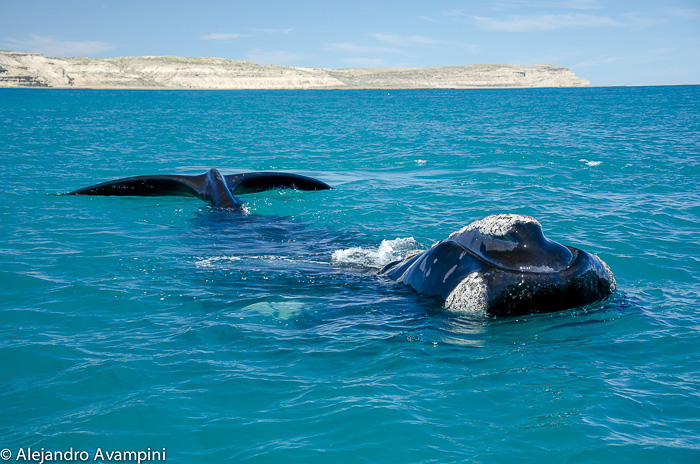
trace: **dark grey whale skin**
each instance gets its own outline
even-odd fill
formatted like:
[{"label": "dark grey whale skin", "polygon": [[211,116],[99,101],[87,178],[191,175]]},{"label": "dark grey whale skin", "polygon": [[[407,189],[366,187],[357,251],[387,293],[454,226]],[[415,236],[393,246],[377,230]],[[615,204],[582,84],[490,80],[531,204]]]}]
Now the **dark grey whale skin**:
[{"label": "dark grey whale skin", "polygon": [[616,283],[610,270],[599,258],[579,249],[562,245],[545,238],[539,223],[535,222],[515,222],[505,235],[495,236],[481,233],[478,229],[463,230],[436,244],[430,250],[390,263],[381,270],[380,274],[408,285],[420,293],[441,298],[446,301],[462,281],[471,276],[478,279],[481,299],[479,305],[488,315],[511,316],[559,311],[589,304],[606,297],[615,291]]},{"label": "dark grey whale skin", "polygon": [[209,202],[216,207],[242,211],[243,203],[233,195],[239,194],[254,193],[279,188],[295,188],[301,190],[321,190],[332,189],[329,185],[316,179],[296,174],[269,172],[257,172],[229,175],[223,175],[216,169],[211,169],[199,176],[183,175],[154,175],[130,177],[109,181],[70,192],[68,195],[107,195],[130,196],[194,196]]}]

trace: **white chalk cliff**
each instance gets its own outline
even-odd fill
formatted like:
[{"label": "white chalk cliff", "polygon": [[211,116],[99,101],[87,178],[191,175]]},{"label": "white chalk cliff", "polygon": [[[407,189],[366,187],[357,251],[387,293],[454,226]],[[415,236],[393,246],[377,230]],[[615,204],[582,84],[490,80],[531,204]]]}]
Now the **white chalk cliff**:
[{"label": "white chalk cliff", "polygon": [[590,82],[577,76],[567,68],[551,65],[522,66],[494,64],[413,68],[331,69],[260,65],[250,62],[217,58],[198,58],[167,56],[122,57],[97,59],[87,57],[65,58],[53,58],[34,53],[0,51],[0,87],[90,88],[101,89],[151,88],[172,89],[396,89],[441,88],[520,88],[543,87],[577,87],[590,86]]}]

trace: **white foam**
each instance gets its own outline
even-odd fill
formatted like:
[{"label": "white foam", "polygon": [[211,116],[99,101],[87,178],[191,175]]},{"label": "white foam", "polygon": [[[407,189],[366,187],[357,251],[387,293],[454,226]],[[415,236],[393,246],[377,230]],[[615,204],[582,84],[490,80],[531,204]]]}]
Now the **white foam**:
[{"label": "white foam", "polygon": [[397,238],[393,240],[383,240],[377,248],[369,247],[355,247],[333,251],[332,260],[335,263],[375,268],[380,268],[393,261],[399,260],[404,256],[420,247],[420,244],[412,237],[406,238]]},{"label": "white foam", "polygon": [[585,159],[581,159],[578,161],[585,163],[587,166],[594,167],[599,165],[602,164],[602,161],[590,161]]},{"label": "white foam", "polygon": [[225,262],[240,261],[242,258],[235,256],[214,256],[216,257],[200,258],[195,262],[196,267],[203,268],[208,268],[217,267],[217,263]]},{"label": "white foam", "polygon": [[325,264],[325,262],[309,260],[305,260],[295,259],[294,257],[275,255],[246,255],[242,256],[224,255],[225,256],[203,257],[196,257],[195,266],[199,268],[214,268],[222,270],[229,270],[232,263],[245,260],[276,261],[301,262],[321,264]]}]

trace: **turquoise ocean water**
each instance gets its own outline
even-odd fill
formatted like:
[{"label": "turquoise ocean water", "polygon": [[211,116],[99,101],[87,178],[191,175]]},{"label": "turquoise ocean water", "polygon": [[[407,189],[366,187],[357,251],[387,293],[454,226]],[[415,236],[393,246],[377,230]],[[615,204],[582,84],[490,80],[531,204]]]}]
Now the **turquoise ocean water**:
[{"label": "turquoise ocean water", "polygon": [[[674,87],[501,90],[359,91],[134,91],[0,90],[0,214],[0,448],[9,450],[13,463],[21,450],[87,450],[92,463],[94,451],[167,450],[167,462],[407,463],[480,462],[700,462],[700,86]],[[375,275],[379,265],[409,249],[425,247],[478,218],[505,212],[535,215],[549,238],[596,253],[611,266],[620,291],[602,303],[559,313],[502,319],[448,313],[435,301]],[[249,216],[219,211],[194,198],[77,197],[56,195],[112,178],[159,173],[200,174],[212,166],[229,173],[274,169],[314,176],[336,187],[322,192],[275,191],[246,196]]]}]

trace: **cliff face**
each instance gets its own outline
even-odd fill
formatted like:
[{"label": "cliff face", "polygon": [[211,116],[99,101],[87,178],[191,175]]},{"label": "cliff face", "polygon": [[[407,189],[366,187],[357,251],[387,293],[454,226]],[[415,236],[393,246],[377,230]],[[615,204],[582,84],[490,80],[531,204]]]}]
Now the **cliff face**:
[{"label": "cliff face", "polygon": [[551,65],[522,66],[512,65],[477,65],[413,68],[341,69],[337,70],[314,68],[290,67],[272,65],[264,66],[249,62],[216,58],[150,57],[126,57],[97,59],[85,57],[73,58],[50,58],[39,54],[8,51],[0,51],[0,87],[93,88],[111,89],[124,88],[209,89],[334,89],[464,88],[571,87],[590,86],[590,81],[579,78],[568,69]]}]

